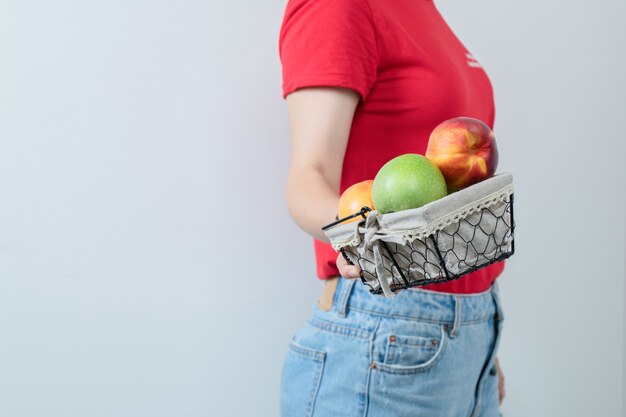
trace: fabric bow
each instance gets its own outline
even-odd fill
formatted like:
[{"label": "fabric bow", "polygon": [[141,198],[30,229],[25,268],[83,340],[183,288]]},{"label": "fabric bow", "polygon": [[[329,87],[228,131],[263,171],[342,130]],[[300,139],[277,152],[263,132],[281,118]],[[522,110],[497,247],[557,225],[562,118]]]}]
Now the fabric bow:
[{"label": "fabric bow", "polygon": [[377,281],[383,292],[386,298],[392,298],[396,295],[390,288],[390,283],[393,279],[392,273],[384,267],[384,259],[381,253],[381,249],[380,240],[383,235],[379,233],[380,225],[378,211],[372,211],[368,213],[364,226],[357,228],[362,235],[362,244],[357,247],[357,250],[363,258],[368,250],[372,250],[374,257]]}]

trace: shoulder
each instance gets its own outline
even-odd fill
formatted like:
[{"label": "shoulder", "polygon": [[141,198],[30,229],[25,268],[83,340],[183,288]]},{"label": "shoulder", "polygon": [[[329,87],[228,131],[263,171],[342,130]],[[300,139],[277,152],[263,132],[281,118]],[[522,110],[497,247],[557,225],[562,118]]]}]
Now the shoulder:
[{"label": "shoulder", "polygon": [[374,32],[374,20],[368,0],[288,0],[284,13],[279,35],[281,43],[288,32],[302,35],[306,32],[320,36],[331,36],[330,34],[342,35],[348,37],[357,37],[359,33]]},{"label": "shoulder", "polygon": [[348,22],[350,18],[364,18],[371,19],[372,11],[368,0],[288,0],[284,13],[283,24],[294,18],[304,18],[308,17],[315,18],[325,17],[329,18],[342,19]]}]

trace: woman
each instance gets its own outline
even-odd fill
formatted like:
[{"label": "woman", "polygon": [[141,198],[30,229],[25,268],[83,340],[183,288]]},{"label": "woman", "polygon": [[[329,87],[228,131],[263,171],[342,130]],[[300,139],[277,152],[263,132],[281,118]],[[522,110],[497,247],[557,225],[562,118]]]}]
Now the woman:
[{"label": "woman", "polygon": [[303,416],[497,416],[504,393],[503,380],[496,357],[503,317],[495,281],[505,265],[499,262],[455,281],[404,290],[391,299],[371,294],[358,279],[360,270],[337,255],[320,229],[336,217],[339,195],[351,184],[373,178],[386,161],[406,152],[424,154],[429,134],[439,122],[462,115],[480,119],[492,127],[495,113],[491,85],[483,69],[452,32],[431,0],[288,0],[280,32],[279,49],[283,73],[283,96],[287,101],[292,137],[292,152],[286,190],[286,205],[295,222],[314,238],[318,278],[326,280],[322,297],[313,307],[313,314],[291,341],[282,371],[281,410],[282,417]]}]

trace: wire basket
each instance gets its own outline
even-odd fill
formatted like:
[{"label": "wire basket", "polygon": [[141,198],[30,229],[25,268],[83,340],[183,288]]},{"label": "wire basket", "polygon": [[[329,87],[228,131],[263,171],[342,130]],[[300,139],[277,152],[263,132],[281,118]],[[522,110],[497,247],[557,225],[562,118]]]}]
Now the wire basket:
[{"label": "wire basket", "polygon": [[[334,249],[340,251],[348,263],[361,267],[361,280],[372,294],[383,294],[388,298],[393,298],[398,291],[412,287],[454,280],[484,267],[512,256],[514,251],[513,185],[511,174],[499,174],[419,208],[384,214],[364,207],[358,212],[322,227]],[[356,217],[361,217],[360,221],[346,223]]]}]

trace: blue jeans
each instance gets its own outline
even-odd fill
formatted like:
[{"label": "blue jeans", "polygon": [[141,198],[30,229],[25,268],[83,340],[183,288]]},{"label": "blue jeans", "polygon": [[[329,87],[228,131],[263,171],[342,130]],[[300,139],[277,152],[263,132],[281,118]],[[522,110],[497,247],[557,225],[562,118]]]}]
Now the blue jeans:
[{"label": "blue jeans", "polygon": [[487,292],[472,294],[443,293],[414,288],[401,291],[392,300],[380,295],[372,295],[360,281],[339,277],[331,311],[324,311],[314,302],[312,316],[292,338],[282,369],[280,399],[281,417],[499,417],[498,384],[495,360],[502,327],[503,316],[496,282]]}]

